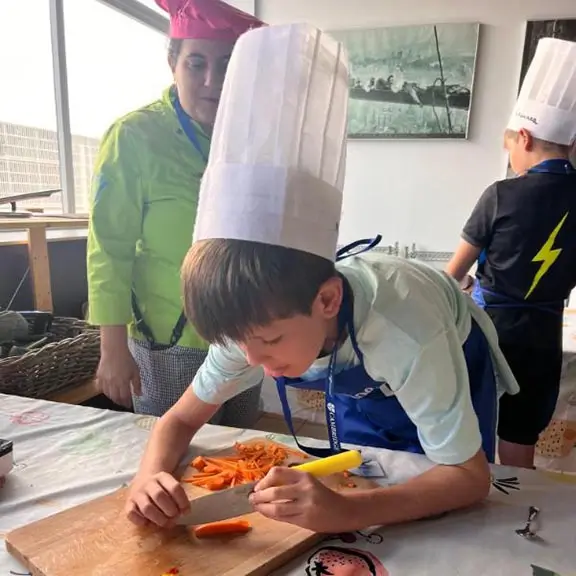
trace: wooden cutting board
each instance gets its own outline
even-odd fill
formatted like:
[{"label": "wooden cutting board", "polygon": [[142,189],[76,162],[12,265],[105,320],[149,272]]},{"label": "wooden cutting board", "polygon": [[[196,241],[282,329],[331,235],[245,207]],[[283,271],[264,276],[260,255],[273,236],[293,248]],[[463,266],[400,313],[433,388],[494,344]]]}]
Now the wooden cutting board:
[{"label": "wooden cutting board", "polygon": [[[178,568],[180,576],[264,576],[313,546],[322,539],[321,535],[295,526],[270,520],[257,513],[246,516],[253,528],[250,533],[232,538],[198,540],[184,526],[168,530],[150,527],[138,528],[126,519],[123,512],[126,496],[126,488],[15,530],[6,535],[7,550],[35,576],[159,576],[173,568]],[[374,482],[361,478],[354,478],[357,489],[375,487]],[[207,491],[185,484],[186,490],[191,498],[203,495]],[[326,481],[330,485],[340,485],[342,478],[332,477]],[[189,469],[183,476],[191,475],[193,470]],[[269,442],[263,439],[254,439],[259,442]]]}]

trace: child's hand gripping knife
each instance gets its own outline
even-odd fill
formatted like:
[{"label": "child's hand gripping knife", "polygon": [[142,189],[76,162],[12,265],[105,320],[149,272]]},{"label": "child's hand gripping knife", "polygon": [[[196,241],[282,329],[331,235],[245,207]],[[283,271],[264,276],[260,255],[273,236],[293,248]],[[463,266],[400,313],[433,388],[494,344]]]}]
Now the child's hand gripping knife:
[{"label": "child's hand gripping knife", "polygon": [[189,502],[181,483],[174,477],[174,473],[187,451],[191,440],[200,427],[206,423],[216,412],[220,406],[205,403],[198,398],[190,387],[175,405],[159,419],[153,429],[138,471],[131,484],[125,510],[127,517],[135,524],[142,526],[152,523],[161,527],[171,527],[179,515],[189,510]]},{"label": "child's hand gripping knife", "polygon": [[331,469],[326,465],[324,470],[319,466],[330,461],[337,467],[336,459],[353,458],[357,457],[358,461],[351,463],[350,468],[358,466],[362,461],[361,455],[354,450],[320,461],[315,461],[292,468],[284,467],[275,467],[257,484],[250,500],[256,511],[271,519],[291,523],[319,533],[336,533],[359,529],[357,511],[352,500],[343,493],[335,492],[316,478],[343,471],[348,467]]}]

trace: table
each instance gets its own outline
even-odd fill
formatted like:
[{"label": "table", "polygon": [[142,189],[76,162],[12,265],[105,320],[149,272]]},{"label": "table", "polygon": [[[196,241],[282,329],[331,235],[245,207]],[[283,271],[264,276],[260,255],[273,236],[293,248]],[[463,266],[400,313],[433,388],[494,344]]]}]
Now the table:
[{"label": "table", "polygon": [[47,238],[46,229],[75,229],[88,227],[88,218],[80,217],[52,217],[44,216],[38,217],[34,216],[27,218],[10,218],[0,216],[0,232],[10,230],[26,230],[28,235],[28,247],[29,263],[34,295],[34,304],[36,310],[52,312],[53,308]]},{"label": "table", "polygon": [[[576,565],[576,484],[573,477],[546,472],[523,471],[493,466],[494,482],[488,501],[476,508],[447,515],[442,518],[328,538],[323,543],[277,572],[277,576],[320,575],[322,566],[328,566],[338,557],[343,563],[329,573],[351,576],[453,576],[465,574],[472,576],[553,576],[553,572],[542,571],[534,566],[553,571],[561,576],[572,576]],[[156,420],[151,417],[0,395],[0,437],[14,440],[16,465],[0,494],[0,535],[20,526],[113,491],[129,482],[135,472],[150,430]],[[390,483],[402,482],[428,469],[432,464],[423,456],[380,450],[367,450],[368,456],[376,459],[388,474]],[[202,449],[225,449],[235,442],[262,435],[262,432],[205,425],[194,440],[193,445]],[[514,533],[525,523],[530,505],[540,506],[542,522],[539,541],[526,541]],[[0,575],[27,572],[8,555],[0,543]],[[288,437],[269,435],[274,440],[292,443]],[[321,441],[308,441],[309,444],[323,445]]]}]

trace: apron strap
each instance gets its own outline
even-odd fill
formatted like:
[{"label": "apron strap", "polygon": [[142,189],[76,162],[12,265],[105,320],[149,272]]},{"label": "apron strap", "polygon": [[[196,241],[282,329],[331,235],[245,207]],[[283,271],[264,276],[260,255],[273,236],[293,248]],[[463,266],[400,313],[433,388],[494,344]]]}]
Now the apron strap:
[{"label": "apron strap", "polygon": [[561,175],[572,175],[576,174],[576,170],[569,160],[560,158],[546,160],[534,166],[528,170],[528,173],[556,174]]},{"label": "apron strap", "polygon": [[152,331],[150,327],[146,322],[144,318],[141,310],[138,304],[135,293],[132,289],[131,295],[132,309],[135,320],[136,328],[142,333],[153,350],[158,350],[171,348],[175,346],[181,338],[187,321],[185,315],[182,311],[177,322],[172,331],[169,345],[158,344],[155,339]]},{"label": "apron strap", "polygon": [[[342,260],[348,257],[354,256],[370,250],[377,246],[382,240],[382,236],[378,234],[375,238],[371,239],[364,239],[358,240],[347,245],[337,250],[336,257],[336,261]],[[358,251],[354,249],[359,247]]]},{"label": "apron strap", "polygon": [[303,451],[314,457],[324,458],[332,455],[335,453],[329,448],[317,448],[303,445],[299,441],[294,429],[291,413],[287,396],[285,379],[282,377],[277,379],[276,380],[276,384],[278,393],[280,400],[284,418],[287,425],[298,447]]},{"label": "apron strap", "polygon": [[[336,346],[332,352],[330,358],[325,386],[325,413],[329,436],[330,448],[316,448],[305,446],[300,444],[294,430],[286,389],[286,379],[282,377],[275,380],[285,421],[299,448],[313,456],[325,457],[343,452],[340,442],[337,428],[336,407],[334,400],[334,378],[338,348]],[[345,327],[348,329],[353,347],[361,363],[363,358],[357,343],[353,322],[353,309],[351,288],[346,278],[342,276],[343,280],[344,293],[342,305],[338,317],[338,332],[340,337]]]},{"label": "apron strap", "polygon": [[[153,349],[166,349],[174,347],[180,340],[186,325],[187,320],[183,311],[181,313],[172,331],[169,346],[161,345],[156,342],[152,330],[145,321],[133,290],[131,295],[133,315],[136,321],[136,327],[144,336]],[[185,134],[205,163],[209,160],[201,147],[194,126],[190,117],[184,110],[178,97],[175,86],[170,89],[170,99],[180,125]]]},{"label": "apron strap", "polygon": [[[481,287],[479,280],[476,278],[475,289],[477,297],[484,308],[519,308],[537,310],[554,314],[559,315],[563,314],[564,304],[564,300],[545,302],[535,302],[521,301],[504,294],[499,293],[495,291]],[[496,299],[496,302],[486,302],[484,294],[491,296]]]}]

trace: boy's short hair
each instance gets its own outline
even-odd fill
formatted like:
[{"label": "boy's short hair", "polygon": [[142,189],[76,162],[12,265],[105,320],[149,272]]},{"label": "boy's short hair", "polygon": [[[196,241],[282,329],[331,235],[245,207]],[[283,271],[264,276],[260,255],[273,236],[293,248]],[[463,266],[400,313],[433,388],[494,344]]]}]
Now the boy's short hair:
[{"label": "boy's short hair", "polygon": [[[542,151],[547,152],[556,153],[564,157],[568,157],[571,153],[572,149],[572,146],[559,144],[545,140],[533,137],[534,145]],[[508,129],[505,132],[505,137],[512,139],[516,141],[518,137],[519,132]]]},{"label": "boy's short hair", "polygon": [[287,318],[300,314],[309,315],[314,300],[323,284],[337,274],[334,263],[318,256],[298,250],[249,241],[224,239],[214,239],[197,242],[191,247],[184,261],[181,273],[184,298],[185,314],[200,336],[208,342],[223,344],[228,340],[242,342],[254,328],[268,325],[275,320]]}]

